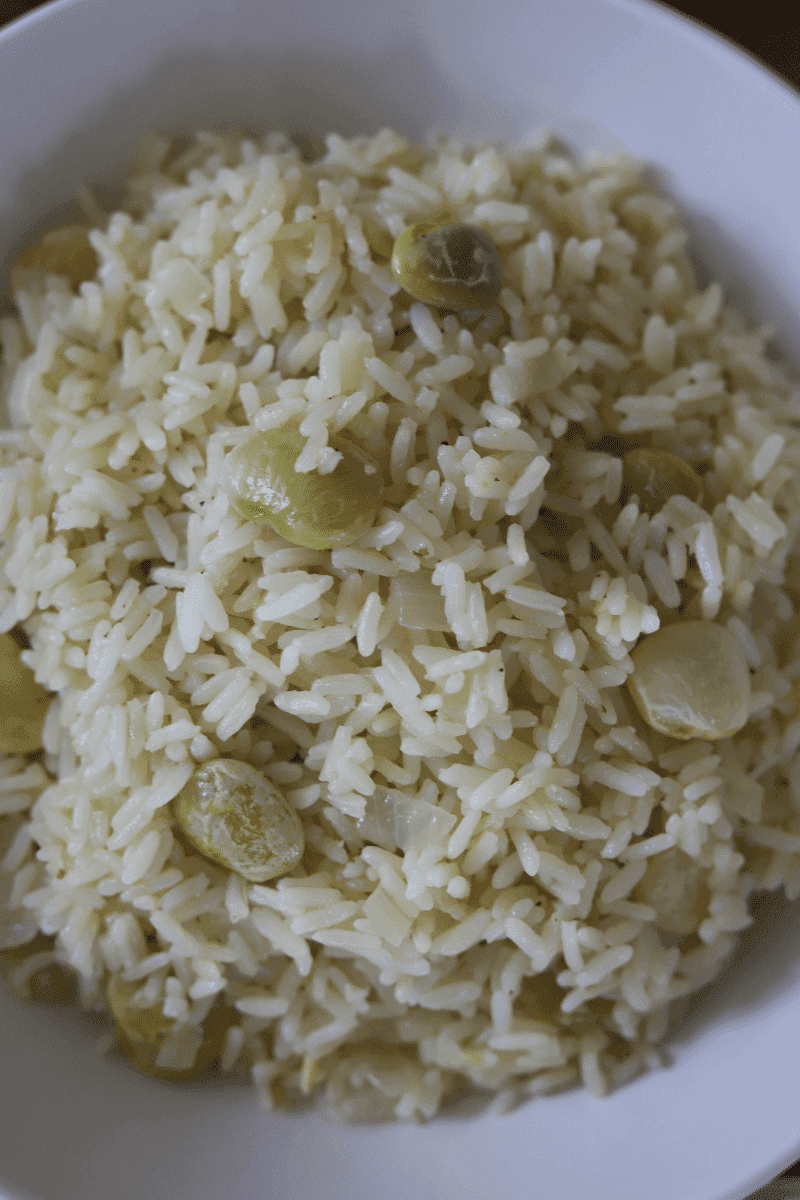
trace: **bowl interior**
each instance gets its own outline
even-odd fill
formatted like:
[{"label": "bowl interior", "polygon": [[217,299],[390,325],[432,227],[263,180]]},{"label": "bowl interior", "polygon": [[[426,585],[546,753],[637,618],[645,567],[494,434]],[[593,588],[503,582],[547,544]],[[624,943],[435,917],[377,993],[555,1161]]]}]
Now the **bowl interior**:
[{"label": "bowl interior", "polygon": [[[152,127],[178,131],[229,125],[351,134],[391,125],[415,137],[436,126],[457,134],[523,138],[550,126],[578,149],[625,149],[654,163],[670,191],[684,204],[701,270],[722,280],[728,294],[755,320],[775,324],[779,350],[800,363],[800,160],[792,151],[800,131],[800,98],[722,40],[645,0],[497,0],[491,10],[476,0],[401,1],[381,7],[364,0],[262,4],[255,0],[144,0],[129,6],[106,0],[60,0],[0,34],[0,89],[5,125],[0,151],[0,275],[31,229],[51,219],[86,181],[114,190],[139,137]],[[774,898],[760,904],[756,925],[723,978],[696,1002],[669,1045],[675,1063],[600,1103],[578,1092],[536,1102],[504,1118],[459,1110],[427,1127],[341,1128],[307,1114],[265,1117],[245,1089],[159,1086],[92,1052],[97,1028],[78,1013],[30,1009],[1,996],[0,1189],[13,1198],[115,1200],[244,1200],[279,1195],[285,1200],[390,1200],[445,1195],[481,1200],[499,1191],[510,1197],[643,1196],[653,1200],[738,1200],[800,1154],[800,1082],[795,1053],[800,995],[800,910]]]}]

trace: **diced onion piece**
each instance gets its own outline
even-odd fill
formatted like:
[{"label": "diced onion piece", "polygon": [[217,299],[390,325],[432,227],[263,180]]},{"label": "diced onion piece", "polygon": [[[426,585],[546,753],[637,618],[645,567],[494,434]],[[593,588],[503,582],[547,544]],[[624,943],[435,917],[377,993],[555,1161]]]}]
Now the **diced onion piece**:
[{"label": "diced onion piece", "polygon": [[750,680],[747,662],[741,644],[727,628],[708,621],[692,621],[667,626],[644,638],[631,655],[635,670],[628,682],[629,691],[644,720],[656,731],[678,739],[702,738],[712,740],[731,736],[743,727],[748,720],[750,705]]},{"label": "diced onion piece", "polygon": [[391,589],[398,606],[398,625],[408,629],[435,631],[450,631],[450,625],[445,614],[444,600],[439,590],[432,582],[429,572],[420,571],[413,574],[409,573],[396,577],[392,580]]},{"label": "diced onion piece", "polygon": [[688,855],[675,846],[661,854],[653,856],[648,865],[646,873],[634,891],[635,898],[656,910],[656,923],[663,931],[679,936],[685,936],[697,930],[707,910],[709,894],[705,884],[703,871]]},{"label": "diced onion piece", "polygon": [[416,851],[427,845],[443,843],[456,823],[456,818],[450,813],[421,799],[407,797],[402,792],[391,789],[379,789],[367,800],[364,816],[358,820],[357,827],[362,838],[389,850]]}]

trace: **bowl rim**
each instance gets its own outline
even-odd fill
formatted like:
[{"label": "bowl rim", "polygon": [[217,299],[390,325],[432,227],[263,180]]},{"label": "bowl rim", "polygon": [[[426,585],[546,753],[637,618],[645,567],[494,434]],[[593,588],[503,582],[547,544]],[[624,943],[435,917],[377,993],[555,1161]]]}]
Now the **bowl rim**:
[{"label": "bowl rim", "polygon": [[[708,49],[720,58],[735,59],[740,67],[759,78],[761,86],[768,82],[772,91],[800,118],[800,91],[752,52],[729,37],[700,20],[670,7],[661,0],[594,0],[598,7],[611,7],[640,18],[644,16],[648,19],[680,31],[683,38],[702,39]],[[17,37],[35,29],[38,24],[52,19],[54,15],[89,4],[93,0],[48,0],[48,2],[10,22],[0,30],[0,53]],[[800,1153],[800,1139],[798,1144],[747,1184],[748,1192],[771,1180],[793,1162]],[[747,1194],[737,1189],[723,1200],[741,1200]]]}]

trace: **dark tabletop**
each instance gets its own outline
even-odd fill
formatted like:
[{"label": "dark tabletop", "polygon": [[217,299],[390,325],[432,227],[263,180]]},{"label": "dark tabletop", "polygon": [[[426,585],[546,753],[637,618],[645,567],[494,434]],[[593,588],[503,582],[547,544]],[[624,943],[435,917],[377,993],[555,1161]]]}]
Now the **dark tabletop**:
[{"label": "dark tabletop", "polygon": [[[790,0],[759,0],[757,4],[738,5],[728,0],[684,0],[667,5],[718,32],[743,47],[800,91],[800,8]],[[0,0],[0,26],[40,6],[27,0]],[[785,1173],[800,1177],[800,1161]]]}]

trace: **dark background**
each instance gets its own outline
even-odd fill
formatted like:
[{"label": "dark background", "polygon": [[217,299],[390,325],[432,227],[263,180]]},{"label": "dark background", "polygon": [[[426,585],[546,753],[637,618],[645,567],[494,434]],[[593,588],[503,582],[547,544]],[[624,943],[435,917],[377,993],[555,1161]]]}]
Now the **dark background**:
[{"label": "dark background", "polygon": [[[792,0],[758,0],[754,3],[739,4],[734,0],[685,0],[667,5],[718,32],[744,48],[800,91],[800,7]],[[0,26],[42,5],[28,0],[0,0]],[[800,1161],[785,1174],[800,1176]],[[797,214],[800,220],[800,203]]]}]

